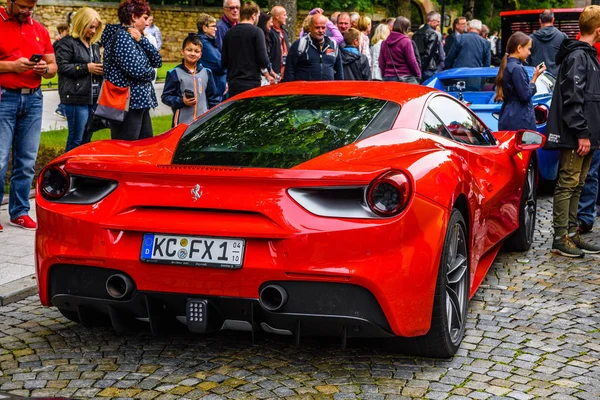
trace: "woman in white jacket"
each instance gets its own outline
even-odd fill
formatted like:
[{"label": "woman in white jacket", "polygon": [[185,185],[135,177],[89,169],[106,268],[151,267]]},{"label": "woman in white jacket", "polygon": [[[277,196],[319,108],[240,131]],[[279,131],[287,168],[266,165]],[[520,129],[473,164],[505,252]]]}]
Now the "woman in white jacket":
[{"label": "woman in white jacket", "polygon": [[382,73],[379,67],[378,61],[382,42],[389,36],[390,32],[389,26],[384,23],[380,23],[377,27],[371,41],[372,45],[370,49],[372,63],[371,66],[372,80],[382,80]]}]

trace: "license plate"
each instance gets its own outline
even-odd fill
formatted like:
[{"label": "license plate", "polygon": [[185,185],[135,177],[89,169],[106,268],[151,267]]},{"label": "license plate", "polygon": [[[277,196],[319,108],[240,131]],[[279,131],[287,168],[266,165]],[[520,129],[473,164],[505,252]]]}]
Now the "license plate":
[{"label": "license plate", "polygon": [[140,260],[144,262],[153,263],[212,267],[238,269],[242,267],[245,244],[244,239],[227,239],[210,237],[167,235],[146,233],[143,237]]}]

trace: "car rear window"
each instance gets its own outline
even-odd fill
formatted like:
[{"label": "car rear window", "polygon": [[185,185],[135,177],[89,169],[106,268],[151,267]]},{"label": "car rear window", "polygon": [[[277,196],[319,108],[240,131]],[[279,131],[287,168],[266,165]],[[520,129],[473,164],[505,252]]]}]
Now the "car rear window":
[{"label": "car rear window", "polygon": [[393,102],[390,108],[385,100],[352,96],[285,95],[249,98],[223,104],[190,125],[180,140],[173,158],[173,164],[278,168],[290,168],[355,141],[360,138],[391,129],[395,119],[389,115],[399,111],[399,106]]}]

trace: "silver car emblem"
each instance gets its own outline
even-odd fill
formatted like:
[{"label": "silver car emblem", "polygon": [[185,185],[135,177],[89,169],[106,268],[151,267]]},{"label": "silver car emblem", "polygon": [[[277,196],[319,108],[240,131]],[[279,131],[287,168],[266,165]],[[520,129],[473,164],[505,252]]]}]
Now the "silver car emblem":
[{"label": "silver car emblem", "polygon": [[191,189],[191,193],[193,197],[193,200],[194,202],[198,200],[202,195],[201,186],[198,184],[196,184],[194,188]]}]

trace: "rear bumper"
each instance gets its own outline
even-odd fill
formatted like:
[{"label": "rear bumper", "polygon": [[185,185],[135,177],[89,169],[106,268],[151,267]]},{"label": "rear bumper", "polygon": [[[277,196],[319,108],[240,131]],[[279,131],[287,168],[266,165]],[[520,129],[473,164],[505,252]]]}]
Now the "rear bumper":
[{"label": "rear bumper", "polygon": [[153,333],[157,334],[178,322],[188,324],[186,314],[189,301],[205,301],[207,305],[205,313],[206,323],[200,328],[188,325],[191,330],[199,332],[210,332],[225,329],[242,330],[254,332],[261,331],[286,335],[306,335],[360,337],[389,337],[394,336],[382,310],[372,293],[360,286],[338,283],[294,281],[264,283],[278,285],[286,291],[288,299],[278,311],[267,311],[257,299],[216,296],[200,296],[196,294],[151,292],[134,289],[130,294],[119,300],[111,298],[105,290],[105,281],[114,274],[122,274],[121,271],[102,268],[71,265],[55,265],[51,270],[50,298],[53,305],[78,317],[81,323],[93,325],[102,320],[111,324],[116,331],[125,332],[135,319],[147,322]]},{"label": "rear bumper", "polygon": [[[308,282],[336,284],[359,287],[369,292],[384,315],[385,323],[374,324],[398,336],[418,336],[427,333],[430,327],[436,281],[449,210],[417,194],[407,210],[397,219],[376,222],[318,217],[303,211],[291,212],[287,223],[298,232],[280,239],[245,236],[246,246],[243,268],[236,270],[143,263],[139,260],[143,231],[110,229],[102,226],[100,217],[94,214],[94,206],[76,208],[48,203],[39,198],[37,203],[36,266],[40,299],[45,306],[55,304],[59,295],[67,295],[89,303],[114,305],[114,301],[106,297],[105,280],[94,290],[76,281],[58,290],[52,286],[62,279],[53,274],[53,270],[61,265],[75,266],[75,270],[87,267],[124,273],[135,282],[136,293],[148,294],[159,293],[167,295],[208,299],[245,299],[250,303],[258,302],[260,288],[269,282]],[[202,229],[202,220],[192,221],[199,235],[225,236]],[[148,318],[140,312],[144,299],[130,304],[138,318]],[[356,317],[356,310],[349,310],[343,317]],[[298,313],[327,315],[308,309]],[[363,319],[373,322],[373,316],[361,315]],[[332,293],[323,291],[332,302]],[[121,302],[118,308],[124,310],[128,308]],[[172,314],[181,316],[180,311],[173,309]],[[150,221],[160,227],[160,220]],[[87,288],[78,292],[77,287]]]}]

